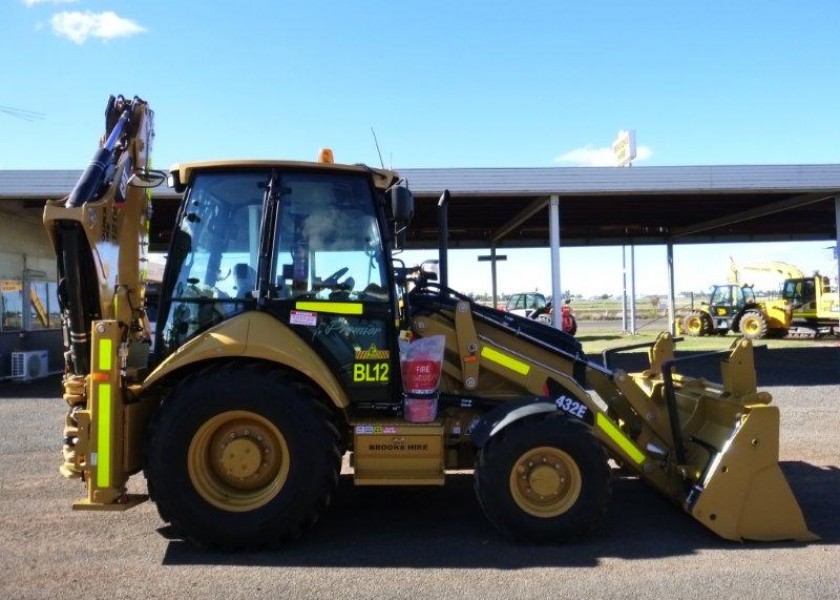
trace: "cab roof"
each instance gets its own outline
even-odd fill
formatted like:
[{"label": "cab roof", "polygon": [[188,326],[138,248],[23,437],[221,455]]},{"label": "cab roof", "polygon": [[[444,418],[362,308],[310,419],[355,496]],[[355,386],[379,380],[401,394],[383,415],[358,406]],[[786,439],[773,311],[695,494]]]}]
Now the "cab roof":
[{"label": "cab roof", "polygon": [[274,168],[283,169],[315,169],[336,172],[352,172],[369,174],[372,178],[374,185],[379,189],[385,190],[399,181],[400,177],[396,171],[372,168],[362,164],[351,165],[319,162],[266,160],[246,160],[213,160],[178,163],[170,166],[170,172],[177,173],[179,181],[185,184],[189,182],[194,171],[237,170],[266,169]]}]

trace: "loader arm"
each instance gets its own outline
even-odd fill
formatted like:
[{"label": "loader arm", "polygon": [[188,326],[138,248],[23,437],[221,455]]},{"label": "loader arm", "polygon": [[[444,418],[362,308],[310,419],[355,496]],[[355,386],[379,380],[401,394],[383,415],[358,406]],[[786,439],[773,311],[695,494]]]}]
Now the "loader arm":
[{"label": "loader arm", "polygon": [[[613,458],[718,534],[728,539],[814,539],[778,465],[778,410],[770,405],[771,395],[757,390],[751,342],[745,339],[736,340],[728,352],[719,353],[722,384],[679,375],[675,368],[687,359],[675,357],[675,338],[663,332],[648,350],[650,367],[642,372],[631,374],[588,360],[576,339],[533,321],[483,307],[452,290],[427,287],[411,293],[412,328],[418,336],[446,335],[446,354],[441,387],[446,394],[467,395],[503,402],[530,396],[537,408],[525,411],[518,403],[512,418],[526,418],[536,412],[557,409],[584,421]],[[510,422],[491,412],[493,422],[478,426],[479,444]],[[776,498],[772,510],[767,508],[766,497]]]}]

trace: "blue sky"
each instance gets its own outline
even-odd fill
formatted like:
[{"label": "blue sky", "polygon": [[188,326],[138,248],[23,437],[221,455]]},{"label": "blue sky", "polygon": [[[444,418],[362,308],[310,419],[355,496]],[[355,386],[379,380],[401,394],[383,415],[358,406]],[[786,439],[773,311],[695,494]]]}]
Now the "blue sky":
[{"label": "blue sky", "polygon": [[[835,0],[786,1],[626,2],[365,1],[347,2],[260,0],[238,3],[103,0],[1,0],[0,169],[83,168],[94,151],[109,93],[144,96],[156,111],[155,163],[164,167],[181,160],[229,157],[314,159],[320,146],[332,146],[339,161],[379,163],[369,128],[375,127],[386,164],[393,167],[542,166],[597,164],[620,128],[635,128],[642,158],[635,165],[761,164],[840,163],[838,104],[840,80],[840,46],[836,43],[840,6]],[[827,242],[765,247],[677,248],[676,257],[685,267],[676,288],[700,288],[725,277],[729,254],[742,251],[741,261],[788,259],[804,269],[835,270]],[[562,249],[563,286],[586,294],[620,289],[620,250]],[[504,291],[550,287],[541,252],[511,252],[499,286]],[[663,292],[664,249],[647,248],[637,250],[640,271],[655,269],[636,283],[641,292]],[[465,290],[486,287],[472,256],[459,254],[452,260]],[[2,108],[38,112],[34,121],[18,118]],[[604,268],[604,277],[592,277],[593,264]]]}]

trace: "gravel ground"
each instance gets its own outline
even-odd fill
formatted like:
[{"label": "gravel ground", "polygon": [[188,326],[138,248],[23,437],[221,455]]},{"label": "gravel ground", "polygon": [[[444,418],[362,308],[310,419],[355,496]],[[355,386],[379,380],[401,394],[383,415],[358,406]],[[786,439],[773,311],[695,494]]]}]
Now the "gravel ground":
[{"label": "gravel ground", "polygon": [[[335,503],[318,528],[304,539],[280,550],[255,554],[217,554],[197,550],[170,536],[150,502],[123,513],[72,513],[70,503],[83,493],[81,484],[64,480],[58,475],[60,435],[64,409],[56,378],[30,384],[0,384],[0,599],[51,598],[174,598],[210,600],[236,598],[479,598],[483,600],[519,598],[807,598],[840,598],[840,519],[837,514],[840,483],[840,349],[836,342],[816,347],[764,351],[757,356],[760,385],[772,393],[782,412],[781,464],[811,527],[823,540],[813,543],[735,544],[719,539],[637,480],[617,478],[608,518],[585,540],[574,545],[533,547],[513,545],[500,538],[482,516],[467,476],[455,476],[439,489],[356,489],[344,478]],[[132,491],[145,491],[142,476],[131,480]]]}]

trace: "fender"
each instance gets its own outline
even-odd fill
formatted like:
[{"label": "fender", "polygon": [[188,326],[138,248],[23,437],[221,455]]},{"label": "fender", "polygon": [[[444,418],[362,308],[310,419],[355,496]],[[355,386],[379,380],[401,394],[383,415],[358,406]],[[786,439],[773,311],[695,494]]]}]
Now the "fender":
[{"label": "fender", "polygon": [[549,378],[546,382],[545,388],[548,395],[528,398],[518,401],[504,403],[481,416],[470,427],[468,432],[475,446],[480,448],[497,433],[518,420],[535,415],[562,412],[567,416],[584,422],[591,427],[596,421],[591,402],[580,398],[571,392],[559,382]]},{"label": "fender", "polygon": [[468,433],[473,443],[477,448],[481,448],[495,435],[509,425],[524,418],[535,415],[557,412],[559,409],[545,398],[536,397],[518,401],[505,403],[484,414],[471,424]]},{"label": "fender", "polygon": [[190,340],[162,362],[143,382],[143,389],[146,390],[185,367],[209,360],[235,356],[265,360],[294,369],[310,379],[324,391],[336,407],[343,409],[349,405],[349,399],[338,380],[317,353],[284,324],[267,314],[255,311],[250,311],[228,319]]}]

